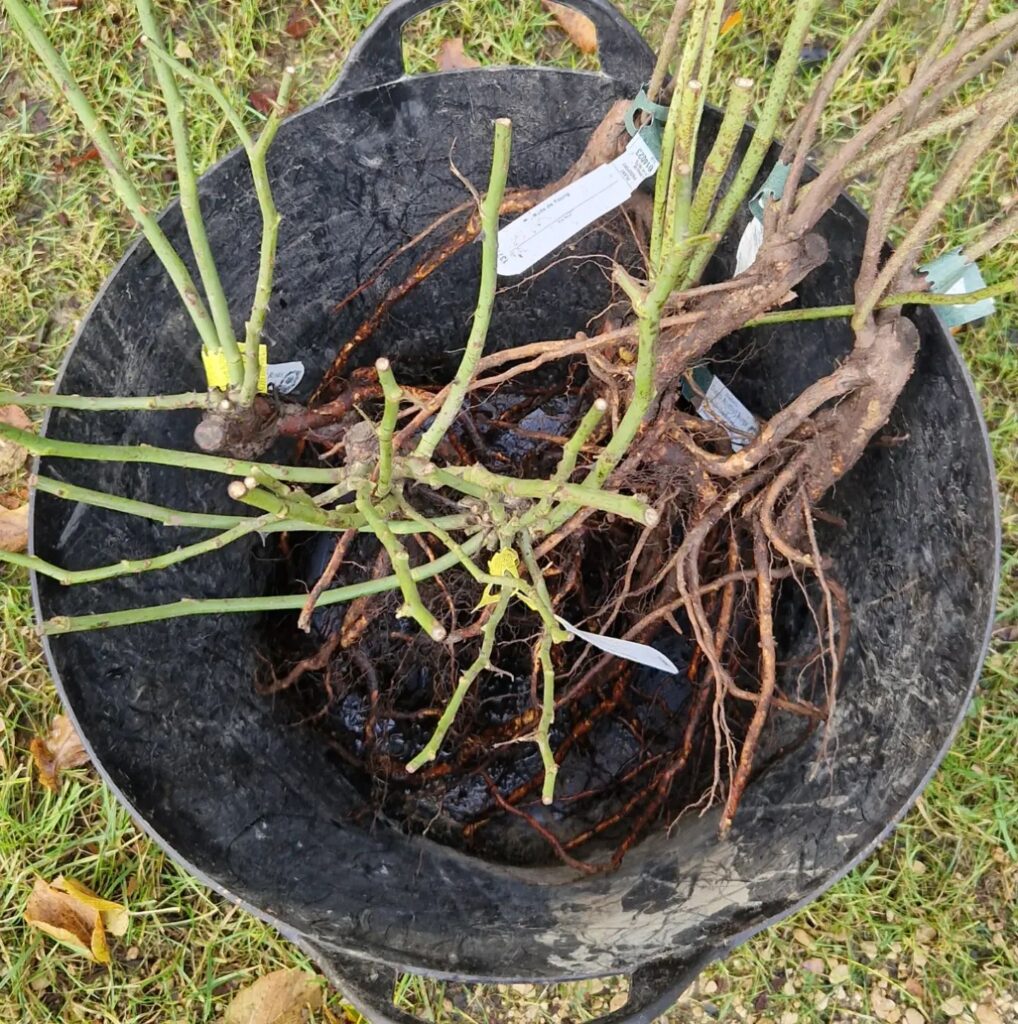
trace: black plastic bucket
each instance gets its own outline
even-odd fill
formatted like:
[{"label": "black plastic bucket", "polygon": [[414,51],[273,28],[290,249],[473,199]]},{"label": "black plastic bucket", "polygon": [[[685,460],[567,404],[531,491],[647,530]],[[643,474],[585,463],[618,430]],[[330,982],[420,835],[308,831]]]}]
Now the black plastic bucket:
[{"label": "black plastic bucket", "polygon": [[[465,981],[571,980],[616,973],[631,974],[630,1004],[602,1021],[634,1024],[662,1013],[707,962],[817,895],[872,851],[914,801],[944,754],[968,705],[984,657],[995,594],[1000,537],[991,456],[976,396],[957,349],[932,312],[914,312],[922,341],[916,369],[887,429],[908,443],[872,448],[826,503],[846,524],[820,537],[850,595],[854,626],[834,721],[831,759],[817,765],[818,735],[773,765],[748,789],[728,841],[718,841],[716,815],[687,816],[669,833],[647,837],[615,873],[578,880],[563,869],[517,869],[494,865],[379,825],[369,830],[350,823],[360,801],[312,730],[291,728],[253,687],[263,623],[256,615],[205,616],[50,639],[46,649],[56,684],[100,772],[142,827],[195,876],[274,925],[308,952],[354,1003],[379,1024],[413,1019],[391,1007],[394,973],[405,970]],[[515,126],[510,186],[542,186],[567,170],[614,99],[633,96],[653,64],[649,49],[605,0],[569,0],[598,24],[602,74],[517,68],[403,77],[399,30],[434,0],[396,0],[361,39],[329,97],[283,124],[269,161],[280,212],[279,268],[267,324],[272,361],[301,360],[308,368],[300,397],[306,397],[340,345],[406,264],[335,316],[330,310],[382,257],[465,196],[447,166],[453,141],[457,166],[476,183],[486,178],[493,117],[510,116]],[[97,297],[66,359],[59,386],[65,393],[138,394],[195,390],[202,382],[197,339],[173,289],[147,243],[132,248]],[[254,539],[161,572],[74,589],[34,576],[36,612],[42,618],[190,598],[262,594],[270,584],[272,560]],[[382,354],[449,374],[467,333],[479,262],[476,246],[460,254],[398,306],[357,362]],[[843,321],[823,321],[754,330],[729,384],[753,411],[768,415],[833,366],[852,341]],[[152,554],[191,537],[142,520],[37,494],[33,503],[32,552],[72,568]],[[491,346],[573,335],[606,303],[602,270],[572,260],[498,297]],[[244,156],[235,152],[204,177],[201,191],[211,240],[237,318],[254,294],[260,224]],[[39,472],[163,505],[231,512],[222,478],[152,466],[78,463],[45,458]],[[99,443],[148,443],[189,449],[197,414],[52,412],[47,434]],[[822,223],[832,260],[797,287],[804,306],[848,302],[866,220],[845,198]],[[714,272],[731,274],[743,218],[721,250]],[[182,252],[187,248],[179,210],[173,206],[161,222]],[[709,112],[704,144],[718,124]]]}]

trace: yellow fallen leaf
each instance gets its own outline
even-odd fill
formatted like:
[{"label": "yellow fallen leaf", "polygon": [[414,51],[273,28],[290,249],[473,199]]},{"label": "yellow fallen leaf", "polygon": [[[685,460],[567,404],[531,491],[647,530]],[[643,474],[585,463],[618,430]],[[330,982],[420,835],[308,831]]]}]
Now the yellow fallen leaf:
[{"label": "yellow fallen leaf", "polygon": [[[13,473],[23,465],[27,458],[27,450],[13,441],[0,439],[0,477]],[[28,431],[33,425],[24,410],[16,406],[2,406],[0,410],[0,423],[20,429]]]},{"label": "yellow fallen leaf", "polygon": [[472,69],[481,66],[480,62],[465,53],[463,38],[458,38],[445,39],[440,45],[436,60],[438,71],[448,71]]},{"label": "yellow fallen leaf", "polygon": [[729,15],[722,24],[719,31],[719,38],[738,27],[743,22],[743,15],[740,10],[736,10]]},{"label": "yellow fallen leaf", "polygon": [[88,756],[70,720],[65,715],[56,715],[51,723],[49,732],[45,739],[37,737],[30,742],[30,752],[37,768],[39,780],[44,786],[54,792],[59,790],[61,771],[88,763]]},{"label": "yellow fallen leaf", "polygon": [[[117,915],[123,914],[126,920],[126,910],[119,905],[102,900],[86,888],[70,880],[59,877],[52,886],[40,878],[36,882],[25,909],[24,917],[27,923],[99,963],[110,964],[110,956],[105,933],[104,916],[112,916],[114,912],[100,910],[96,902],[115,909]],[[87,901],[67,888],[88,894]]]},{"label": "yellow fallen leaf", "polygon": [[53,887],[75,897],[83,903],[99,912],[105,930],[115,936],[120,937],[127,933],[130,912],[123,905],[104,899],[82,884],[72,879],[60,876],[53,883]]},{"label": "yellow fallen leaf", "polygon": [[303,1024],[307,1019],[306,1011],[319,1009],[322,1004],[322,989],[314,976],[298,969],[281,969],[273,972],[259,979],[237,992],[226,1010],[223,1024]]},{"label": "yellow fallen leaf", "polygon": [[15,553],[26,550],[28,539],[28,504],[12,509],[0,508],[0,550]]},{"label": "yellow fallen leaf", "polygon": [[193,58],[193,53],[187,43],[181,40],[175,44],[174,50],[174,54],[179,60],[184,60]]},{"label": "yellow fallen leaf", "polygon": [[586,54],[591,54],[597,52],[597,33],[595,25],[589,18],[572,8],[552,0],[541,0],[543,8],[552,15],[569,38],[580,51]]}]

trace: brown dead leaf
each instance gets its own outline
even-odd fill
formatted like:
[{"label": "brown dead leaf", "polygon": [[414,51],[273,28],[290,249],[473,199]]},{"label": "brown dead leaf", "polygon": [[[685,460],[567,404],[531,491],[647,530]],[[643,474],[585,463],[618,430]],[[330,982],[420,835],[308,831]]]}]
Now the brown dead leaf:
[{"label": "brown dead leaf", "polygon": [[[26,449],[15,442],[0,438],[0,477],[13,473],[24,465],[28,454]],[[0,423],[24,430],[31,430],[32,424],[24,410],[16,406],[2,406],[0,410]]]},{"label": "brown dead leaf", "polygon": [[322,990],[314,976],[298,969],[281,969],[264,976],[239,991],[226,1009],[224,1024],[303,1024],[307,1019],[306,1010],[316,1010],[322,1006]]},{"label": "brown dead leaf", "polygon": [[126,931],[128,914],[123,906],[103,899],[81,884],[61,876],[52,885],[39,878],[36,882],[27,904],[24,915],[26,922],[99,963],[109,964],[110,956],[106,938],[107,928],[111,934],[121,935]]},{"label": "brown dead leaf", "polygon": [[480,67],[480,62],[465,53],[463,38],[457,37],[443,40],[440,46],[436,59],[436,63],[439,71],[453,71],[470,69]]},{"label": "brown dead leaf", "polygon": [[597,32],[594,23],[587,17],[574,9],[552,0],[541,0],[543,6],[554,18],[576,47],[585,54],[591,54],[597,52]]},{"label": "brown dead leaf", "polygon": [[267,91],[263,90],[251,91],[248,98],[252,107],[259,112],[267,116],[271,113],[275,106],[277,95],[276,90]]},{"label": "brown dead leaf", "polygon": [[0,508],[0,550],[15,553],[24,551],[27,547],[28,535],[28,505],[26,504],[14,509]]},{"label": "brown dead leaf", "polygon": [[315,27],[316,21],[311,17],[296,10],[290,17],[284,29],[285,34],[295,39],[301,39],[308,35],[311,30]]},{"label": "brown dead leaf", "polygon": [[83,747],[80,739],[69,719],[65,716],[59,714],[54,717],[48,734],[44,739],[37,737],[31,741],[30,751],[36,766],[40,783],[53,792],[58,792],[60,784],[60,774],[62,770],[80,766],[88,762],[88,756]]}]

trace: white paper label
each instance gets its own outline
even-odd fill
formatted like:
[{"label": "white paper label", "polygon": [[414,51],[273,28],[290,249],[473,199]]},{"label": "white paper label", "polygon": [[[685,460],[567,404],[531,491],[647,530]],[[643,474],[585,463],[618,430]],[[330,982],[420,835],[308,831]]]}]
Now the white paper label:
[{"label": "white paper label", "polygon": [[719,379],[716,375],[711,382],[697,411],[703,419],[720,424],[729,434],[734,452],[745,447],[758,432],[757,421],[753,415]]},{"label": "white paper label", "polygon": [[628,144],[625,151],[613,161],[597,168],[548,198],[500,230],[498,237],[497,273],[506,276],[520,274],[592,223],[626,201],[641,182],[657,170],[659,161],[645,141],[638,134]]},{"label": "white paper label", "polygon": [[607,637],[579,629],[560,616],[554,615],[560,625],[570,633],[605,652],[646,666],[673,674],[678,674],[679,670],[669,658],[651,646],[616,638]]},{"label": "white paper label", "polygon": [[266,376],[267,384],[278,393],[283,395],[288,394],[296,389],[303,379],[305,372],[305,367],[301,362],[293,361],[279,364],[269,364],[266,368]]},{"label": "white paper label", "polygon": [[737,248],[735,269],[734,276],[738,276],[750,267],[755,261],[763,242],[763,224],[754,217],[750,221],[741,237]]}]

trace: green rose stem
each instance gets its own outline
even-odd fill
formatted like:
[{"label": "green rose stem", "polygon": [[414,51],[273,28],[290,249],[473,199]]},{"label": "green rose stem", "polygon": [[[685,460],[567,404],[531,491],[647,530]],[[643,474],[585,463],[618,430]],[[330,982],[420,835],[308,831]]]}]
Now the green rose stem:
[{"label": "green rose stem", "polygon": [[256,391],[259,373],[259,347],[271,292],[280,217],[274,204],[266,166],[267,151],[275,137],[281,118],[287,107],[293,84],[294,69],[288,66],[284,71],[273,108],[257,140],[252,137],[238,112],[212,80],[197,73],[168,53],[150,37],[143,41],[156,62],[208,95],[218,105],[233,128],[247,156],[262,219],[262,234],[257,282],[251,310],[246,326],[243,378],[240,399],[242,405],[250,404]]},{"label": "green rose stem", "polygon": [[442,742],[452,724],[461,705],[474,681],[486,669],[490,667],[492,653],[498,626],[504,616],[510,600],[510,590],[503,589],[493,613],[483,627],[481,649],[476,659],[460,677],[453,694],[442,714],[431,737],[423,748],[406,766],[406,771],[412,774],[437,757]]},{"label": "green rose stem", "polygon": [[144,445],[134,446],[100,445],[60,440],[39,435],[0,423],[0,437],[14,442],[35,455],[105,462],[144,463],[207,471],[241,477],[249,476],[260,469],[276,480],[304,483],[335,484],[350,477],[346,469],[323,469],[265,464],[233,458],[186,452]]},{"label": "green rose stem", "polygon": [[115,411],[205,409],[222,398],[217,392],[186,393],[173,395],[145,396],[125,396],[95,397],[49,393],[31,393],[8,391],[0,391],[0,407],[10,405],[26,408],[67,408],[94,412]]},{"label": "green rose stem", "polygon": [[[306,594],[293,595],[208,599],[184,599],[170,603],[125,610],[72,617],[58,616],[44,622],[37,628],[42,635],[56,635],[102,628],[109,628],[197,615],[260,613],[270,611],[301,610],[308,599]],[[376,579],[325,591],[316,603],[318,607],[340,604],[361,597],[374,595],[398,588],[400,580],[392,575]],[[458,562],[457,555],[448,553],[409,571],[415,582],[420,582],[445,572]],[[484,537],[478,533],[465,541],[461,549],[472,556],[483,546]]]},{"label": "green rose stem", "polygon": [[481,206],[482,246],[480,287],[472,325],[461,361],[443,404],[419,442],[414,454],[429,460],[460,412],[464,399],[474,378],[478,362],[482,356],[493,309],[497,280],[497,252],[498,218],[506,183],[511,145],[511,121],[502,118],[494,121],[494,146],[488,189]]},{"label": "green rose stem", "polygon": [[393,437],[398,415],[402,392],[395,379],[390,362],[387,358],[379,358],[375,364],[379,381],[383,389],[384,407],[383,416],[378,428],[379,453],[378,470],[378,477],[375,489],[376,495],[380,498],[386,497],[391,490],[393,453]]},{"label": "green rose stem", "polygon": [[[229,307],[207,236],[200,206],[196,171],[191,152],[185,106],[176,78],[170,68],[158,60],[153,60],[154,71],[162,92],[172,135],[180,197],[180,206],[192,251],[197,265],[226,364],[230,383],[235,388],[241,385],[244,373],[239,347],[232,326]],[[157,45],[162,35],[150,0],[135,0],[143,32]]]},{"label": "green rose stem", "polygon": [[542,668],[543,686],[541,714],[535,735],[535,740],[541,755],[545,773],[542,790],[542,804],[549,805],[553,804],[558,768],[550,743],[550,730],[554,720],[555,692],[555,677],[551,654],[552,639],[546,631],[542,636],[539,648],[539,656]]},{"label": "green rose stem", "polygon": [[129,176],[109,135],[64,62],[23,0],[2,0],[11,19],[41,60],[91,139],[105,167],[114,190],[139,225],[177,290],[206,349],[212,354],[221,351],[220,339],[208,311],[186,266],[163,232]]},{"label": "green rose stem", "polygon": [[371,484],[363,483],[357,490],[356,506],[363,516],[367,524],[386,550],[404,599],[404,605],[399,614],[411,617],[418,623],[424,632],[438,643],[446,638],[446,630],[424,605],[411,570],[407,551],[393,533],[386,521],[371,504]]}]

